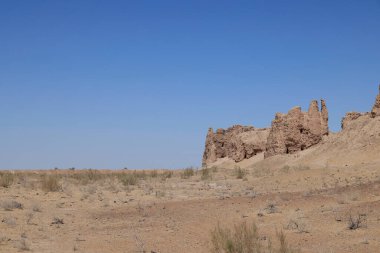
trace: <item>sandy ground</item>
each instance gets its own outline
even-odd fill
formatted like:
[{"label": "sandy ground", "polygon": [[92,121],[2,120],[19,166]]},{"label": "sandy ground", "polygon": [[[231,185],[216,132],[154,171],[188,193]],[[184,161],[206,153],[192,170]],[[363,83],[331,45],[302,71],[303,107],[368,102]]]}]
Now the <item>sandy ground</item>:
[{"label": "sandy ground", "polygon": [[[322,169],[313,168],[285,167],[278,170],[264,170],[246,169],[244,178],[238,180],[234,169],[210,169],[208,177],[202,177],[201,172],[187,179],[181,177],[181,171],[175,171],[171,178],[164,179],[160,173],[152,178],[149,172],[146,179],[141,180],[135,185],[125,186],[112,177],[106,177],[83,183],[66,175],[60,175],[59,183],[62,189],[56,192],[48,192],[40,187],[40,176],[22,173],[10,188],[0,188],[1,203],[0,218],[0,252],[17,252],[28,249],[34,252],[144,252],[210,252],[210,231],[219,223],[228,226],[244,221],[255,221],[264,237],[274,237],[277,230],[283,230],[291,244],[305,252],[380,252],[380,172],[378,165],[361,168],[360,172],[354,167]],[[354,230],[348,228],[349,215],[355,217],[362,214],[364,222],[361,228]],[[6,211],[7,203],[13,200],[22,204],[22,208],[12,208]],[[63,219],[63,224],[52,224],[59,219]]]}]

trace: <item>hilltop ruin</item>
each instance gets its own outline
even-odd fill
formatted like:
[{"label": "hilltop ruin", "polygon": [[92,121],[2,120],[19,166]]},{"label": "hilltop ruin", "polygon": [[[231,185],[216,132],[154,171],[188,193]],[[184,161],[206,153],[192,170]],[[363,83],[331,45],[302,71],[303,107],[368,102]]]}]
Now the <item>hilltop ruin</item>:
[{"label": "hilltop ruin", "polygon": [[324,99],[321,103],[322,110],[320,111],[317,101],[312,101],[308,112],[302,112],[300,107],[295,107],[286,114],[277,113],[275,119],[272,123],[272,127],[259,129],[252,126],[244,126],[236,125],[227,129],[218,129],[215,133],[211,127],[209,130],[206,139],[205,149],[203,157],[203,165],[207,165],[216,161],[220,158],[228,157],[237,162],[250,158],[260,153],[265,152],[265,157],[281,154],[292,153],[302,150],[318,143],[322,138],[322,136],[328,134],[328,112]]},{"label": "hilltop ruin", "polygon": [[[307,112],[303,112],[299,106],[293,108],[286,114],[276,113],[275,118],[272,123],[270,128],[258,129],[252,126],[243,126],[237,125],[227,129],[218,129],[215,133],[210,127],[206,139],[205,150],[203,156],[203,165],[211,164],[221,158],[227,157],[237,162],[250,158],[260,153],[264,153],[264,158],[282,154],[292,154],[309,148],[321,142],[324,136],[329,136],[329,129],[328,125],[329,117],[327,106],[325,101],[321,99],[320,108],[317,100],[313,100],[310,104],[309,108]],[[380,84],[379,87],[379,93],[371,112],[362,113],[356,112],[348,112],[342,120],[342,128],[343,130],[354,121],[363,116],[368,115],[372,118],[380,116]]]}]

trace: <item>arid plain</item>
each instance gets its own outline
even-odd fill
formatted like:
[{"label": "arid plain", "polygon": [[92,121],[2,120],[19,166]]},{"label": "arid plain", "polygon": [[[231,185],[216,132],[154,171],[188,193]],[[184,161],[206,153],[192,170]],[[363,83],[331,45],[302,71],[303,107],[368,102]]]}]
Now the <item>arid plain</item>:
[{"label": "arid plain", "polygon": [[264,152],[238,162],[228,157],[220,158],[201,169],[193,168],[174,170],[132,170],[108,171],[64,169],[45,171],[2,171],[0,193],[0,252],[18,252],[22,251],[41,252],[211,252],[215,246],[212,242],[212,233],[217,226],[228,227],[244,223],[255,223],[261,236],[257,239],[264,245],[273,239],[273,248],[281,247],[275,238],[280,234],[285,235],[289,250],[273,252],[292,252],[289,247],[301,252],[323,253],[338,252],[379,252],[380,246],[380,118],[365,112],[347,120],[342,131],[325,136],[316,144],[306,149],[291,153],[274,155],[264,159]]}]

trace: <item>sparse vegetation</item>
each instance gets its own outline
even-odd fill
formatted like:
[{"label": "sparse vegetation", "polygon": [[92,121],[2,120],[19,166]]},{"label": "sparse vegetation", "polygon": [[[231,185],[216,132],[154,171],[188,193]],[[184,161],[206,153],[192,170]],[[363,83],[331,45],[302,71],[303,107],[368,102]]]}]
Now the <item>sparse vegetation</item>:
[{"label": "sparse vegetation", "polygon": [[234,169],[234,173],[237,179],[241,179],[245,178],[245,177],[247,173],[247,171],[238,166],[237,165]]},{"label": "sparse vegetation", "polygon": [[4,218],[0,221],[8,225],[9,226],[13,227],[16,226],[16,220],[12,217],[6,217]]},{"label": "sparse vegetation", "polygon": [[210,180],[212,179],[211,170],[212,169],[207,168],[203,168],[201,171],[201,180]]},{"label": "sparse vegetation", "polygon": [[219,223],[216,228],[211,232],[211,237],[212,247],[211,252],[216,253],[292,253],[296,251],[289,246],[286,240],[285,234],[282,232],[278,233],[277,236],[279,242],[279,246],[275,249],[274,249],[270,239],[268,243],[264,245],[261,239],[262,238],[258,231],[257,227],[254,223],[248,224],[244,222],[237,225],[235,225],[233,231],[229,228],[222,228]]},{"label": "sparse vegetation", "polygon": [[281,170],[283,173],[288,173],[290,169],[290,166],[286,165],[282,167]]},{"label": "sparse vegetation", "polygon": [[138,181],[138,179],[136,175],[134,174],[123,174],[119,176],[119,179],[121,183],[125,186],[136,185]]},{"label": "sparse vegetation", "polygon": [[264,210],[268,213],[266,214],[271,214],[278,213],[279,211],[275,203],[269,203],[265,208]]},{"label": "sparse vegetation", "polygon": [[41,208],[40,204],[36,203],[35,202],[32,206],[32,211],[35,212],[41,212],[42,211]]},{"label": "sparse vegetation", "polygon": [[150,177],[153,178],[157,178],[158,175],[157,170],[154,170],[150,172]]},{"label": "sparse vegetation", "polygon": [[193,167],[189,167],[189,168],[184,169],[181,175],[181,178],[184,179],[188,179],[194,175],[194,171]]},{"label": "sparse vegetation", "polygon": [[0,204],[2,208],[6,211],[11,211],[15,209],[21,209],[23,208],[22,204],[16,201],[12,200],[5,200],[0,203]]},{"label": "sparse vegetation", "polygon": [[284,227],[288,230],[293,230],[299,233],[310,233],[309,229],[307,227],[306,223],[302,221],[299,219],[290,219],[286,227]]},{"label": "sparse vegetation", "polygon": [[42,187],[42,189],[47,192],[56,192],[61,190],[62,188],[59,182],[59,180],[58,176],[54,175],[48,175],[42,177],[42,183],[41,181]]},{"label": "sparse vegetation", "polygon": [[21,238],[19,243],[18,245],[18,249],[21,251],[29,251],[30,249],[29,245],[26,240],[25,238]]},{"label": "sparse vegetation", "polygon": [[51,224],[60,225],[64,224],[64,220],[63,219],[58,217],[54,217],[54,218]]},{"label": "sparse vegetation", "polygon": [[161,175],[161,178],[164,180],[171,178],[172,178],[173,174],[174,174],[173,171],[167,170],[168,171],[164,171]]},{"label": "sparse vegetation", "polygon": [[15,175],[9,172],[0,172],[0,186],[3,187],[7,188],[11,186],[13,184],[15,176],[13,176]]},{"label": "sparse vegetation", "polygon": [[293,167],[294,171],[303,171],[310,170],[310,167],[305,165],[301,165]]},{"label": "sparse vegetation", "polygon": [[361,228],[366,227],[366,221],[367,219],[366,214],[362,214],[352,215],[352,213],[349,213],[348,218],[348,229],[353,230],[355,230]]}]

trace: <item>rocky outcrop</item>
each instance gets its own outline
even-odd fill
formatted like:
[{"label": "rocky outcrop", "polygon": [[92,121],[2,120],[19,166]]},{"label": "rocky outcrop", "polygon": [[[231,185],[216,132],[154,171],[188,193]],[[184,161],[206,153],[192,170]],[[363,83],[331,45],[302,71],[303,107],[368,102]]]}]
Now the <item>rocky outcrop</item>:
[{"label": "rocky outcrop", "polygon": [[371,117],[373,118],[379,116],[380,116],[380,84],[379,86],[379,93],[376,99],[375,103],[371,112]]},{"label": "rocky outcrop", "polygon": [[346,113],[345,117],[342,119],[341,124],[342,129],[346,129],[348,125],[350,125],[352,121],[353,121],[364,115],[365,115],[365,113],[353,112],[349,112],[347,113]]},{"label": "rocky outcrop", "polygon": [[236,125],[225,130],[223,129],[218,129],[215,133],[211,127],[209,130],[206,139],[205,149],[202,163],[205,165],[215,162],[217,159],[227,157],[232,159],[237,162],[250,158],[258,153],[265,151],[267,138],[269,134],[269,129],[260,129],[249,126],[244,126]]},{"label": "rocky outcrop", "polygon": [[380,116],[380,84],[379,87],[379,93],[376,98],[376,100],[371,112],[359,113],[361,112],[350,112],[346,113],[345,117],[342,119],[341,124],[342,130],[346,129],[348,125],[349,125],[354,121],[358,119],[359,117],[366,116],[370,115],[371,118],[374,118]]},{"label": "rocky outcrop", "polygon": [[321,99],[321,110],[319,110],[318,102],[315,100],[311,102],[308,112],[302,112],[300,107],[295,107],[286,114],[277,113],[272,123],[272,126],[267,140],[265,156],[266,158],[274,155],[294,153],[308,148],[320,142],[323,136],[329,134],[328,123],[328,112],[325,101]]}]

